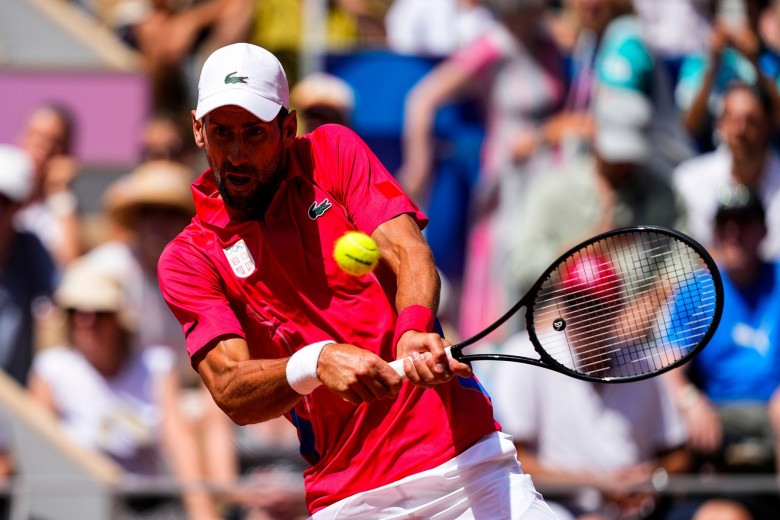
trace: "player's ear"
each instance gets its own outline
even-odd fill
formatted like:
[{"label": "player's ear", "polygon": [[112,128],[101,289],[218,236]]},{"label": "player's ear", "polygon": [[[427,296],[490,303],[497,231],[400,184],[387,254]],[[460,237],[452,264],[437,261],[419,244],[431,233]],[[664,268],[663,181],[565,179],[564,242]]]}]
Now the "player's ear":
[{"label": "player's ear", "polygon": [[205,147],[205,142],[203,134],[203,119],[199,120],[195,118],[195,110],[192,110],[191,113],[193,127],[193,131],[196,143],[198,147],[203,148]]},{"label": "player's ear", "polygon": [[297,113],[295,110],[291,110],[287,115],[283,124],[283,135],[285,140],[288,141],[288,145],[297,135]]}]

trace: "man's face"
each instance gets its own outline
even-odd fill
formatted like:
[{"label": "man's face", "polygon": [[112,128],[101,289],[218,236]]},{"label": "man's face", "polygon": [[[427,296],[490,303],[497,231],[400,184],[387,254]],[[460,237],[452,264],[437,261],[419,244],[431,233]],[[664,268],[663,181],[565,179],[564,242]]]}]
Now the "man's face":
[{"label": "man's face", "polygon": [[283,177],[287,150],[291,145],[297,130],[295,112],[289,114],[281,124],[276,120],[265,122],[238,106],[224,106],[211,111],[199,121],[193,118],[193,126],[197,145],[206,149],[207,160],[213,171],[218,189],[226,204],[236,209],[251,212],[261,206],[262,201],[269,198],[268,190],[273,190]]},{"label": "man's face", "polygon": [[768,116],[764,114],[760,102],[750,90],[738,89],[729,93],[724,100],[723,112],[719,124],[723,137],[735,160],[742,160],[763,156],[769,144],[770,126]]},{"label": "man's face", "polygon": [[720,263],[726,272],[734,270],[743,270],[748,266],[754,264],[759,257],[759,247],[766,234],[766,229],[763,219],[757,216],[746,215],[744,216],[734,216],[716,221],[714,228],[714,235]]},{"label": "man's face", "polygon": [[66,124],[55,111],[47,109],[40,109],[31,116],[24,131],[22,146],[28,153],[36,165],[36,170],[40,173],[46,163],[54,157],[66,153],[65,144],[67,132]]}]

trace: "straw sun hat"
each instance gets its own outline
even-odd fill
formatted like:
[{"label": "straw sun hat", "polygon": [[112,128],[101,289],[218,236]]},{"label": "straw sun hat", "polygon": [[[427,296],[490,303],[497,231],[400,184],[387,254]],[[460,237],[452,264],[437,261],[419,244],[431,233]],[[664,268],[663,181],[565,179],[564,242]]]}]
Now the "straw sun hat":
[{"label": "straw sun hat", "polygon": [[180,209],[185,215],[194,215],[194,208],[190,184],[193,178],[193,172],[185,166],[178,163],[163,160],[144,163],[132,172],[122,177],[110,186],[104,196],[104,206],[109,213],[119,224],[129,228],[134,226],[139,211],[145,206],[166,206]]}]

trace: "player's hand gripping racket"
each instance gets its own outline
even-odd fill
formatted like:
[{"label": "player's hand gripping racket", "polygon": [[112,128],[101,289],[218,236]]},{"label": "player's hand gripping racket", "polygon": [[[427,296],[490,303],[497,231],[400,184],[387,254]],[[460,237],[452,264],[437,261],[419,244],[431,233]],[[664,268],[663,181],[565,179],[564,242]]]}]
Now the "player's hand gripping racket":
[{"label": "player's hand gripping racket", "polygon": [[[697,354],[707,343],[716,329],[722,313],[723,293],[721,278],[714,261],[701,245],[679,232],[659,227],[643,226],[613,230],[592,238],[568,251],[552,264],[522,299],[490,326],[467,340],[447,348],[449,356],[461,361],[496,360],[519,362],[551,369],[579,379],[603,382],[628,382],[653,376],[681,365]],[[496,353],[463,354],[464,348],[480,340],[504,323],[522,307],[526,308],[527,331],[540,359]],[[404,378],[403,358],[389,363]]]}]

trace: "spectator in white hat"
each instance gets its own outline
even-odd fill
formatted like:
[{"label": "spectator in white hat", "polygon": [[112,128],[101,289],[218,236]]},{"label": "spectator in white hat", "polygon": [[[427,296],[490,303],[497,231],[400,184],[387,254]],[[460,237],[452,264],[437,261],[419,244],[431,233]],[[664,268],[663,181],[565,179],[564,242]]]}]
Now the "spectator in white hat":
[{"label": "spectator in white hat", "polygon": [[350,126],[352,113],[354,106],[354,93],[350,85],[340,78],[331,74],[320,72],[316,72],[305,77],[297,83],[290,93],[290,103],[298,112],[302,119],[299,133],[308,134],[321,125],[330,123]]},{"label": "spectator in white hat", "polygon": [[594,104],[594,150],[592,155],[568,163],[559,171],[551,171],[529,183],[526,201],[519,213],[508,249],[506,263],[510,281],[523,294],[550,263],[565,250],[588,237],[617,227],[646,224],[680,228],[685,224],[683,200],[671,187],[668,173],[661,173],[649,165],[656,153],[650,133],[653,110],[647,98],[629,91],[616,89],[600,93]]},{"label": "spectator in white hat", "polygon": [[56,275],[53,261],[38,239],[30,233],[17,231],[14,226],[14,218],[33,190],[33,163],[27,153],[13,145],[0,145],[0,332],[0,366],[20,383],[25,384],[34,346],[34,323],[33,308],[39,298],[48,296],[52,290]]},{"label": "spectator in white hat", "polygon": [[178,323],[165,305],[158,284],[156,272],[158,259],[168,242],[189,223],[194,213],[190,187],[194,174],[189,168],[180,163],[164,160],[157,160],[144,163],[109,186],[103,198],[104,209],[117,228],[117,237],[95,248],[86,255],[94,269],[121,281],[128,311],[142,325],[133,336],[135,346],[140,349],[147,345],[161,345],[173,353],[177,370],[177,380],[182,387],[179,402],[184,421],[176,424],[183,429],[181,435],[194,442],[202,441],[218,447],[209,450],[199,449],[186,460],[180,461],[189,467],[185,470],[191,478],[227,481],[234,479],[237,471],[231,424],[216,406],[190,365]]},{"label": "spectator in white hat", "polygon": [[[95,268],[90,259],[81,258],[70,263],[54,295],[57,305],[66,312],[66,339],[64,344],[45,349],[36,355],[30,379],[30,391],[58,420],[64,431],[75,443],[110,456],[129,474],[142,477],[177,476],[184,484],[195,477],[183,470],[182,460],[196,460],[196,446],[182,431],[181,413],[177,405],[180,390],[173,351],[161,345],[133,346],[138,323],[127,305],[120,280]],[[123,504],[130,512],[164,516],[162,512],[183,514],[181,506],[167,497],[139,496],[130,498]],[[217,516],[204,493],[185,489],[182,494],[188,519],[216,520]]]}]

